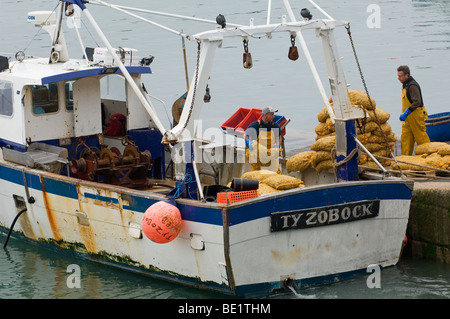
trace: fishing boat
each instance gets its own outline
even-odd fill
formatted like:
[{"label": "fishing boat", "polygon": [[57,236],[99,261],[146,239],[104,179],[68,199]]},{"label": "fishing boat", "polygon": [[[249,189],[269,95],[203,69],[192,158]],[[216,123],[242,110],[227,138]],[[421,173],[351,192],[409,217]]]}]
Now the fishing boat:
[{"label": "fishing boat", "polygon": [[443,142],[450,141],[450,112],[444,112],[442,113],[432,114],[428,116],[428,118],[425,123],[426,127],[426,131],[429,137],[431,142]]},{"label": "fishing boat", "polygon": [[[28,57],[22,52],[17,53],[15,62],[2,58],[0,77],[0,140],[2,157],[0,161],[0,227],[8,234],[4,247],[12,236],[71,251],[80,257],[178,283],[240,296],[268,295],[287,288],[303,288],[363,273],[371,266],[387,267],[395,265],[399,260],[407,226],[413,185],[412,181],[390,176],[380,164],[380,172],[365,172],[359,169],[356,152],[362,145],[356,137],[355,120],[364,117],[364,111],[350,103],[344,74],[333,33],[335,28],[348,26],[348,22],[334,19],[316,4],[310,1],[325,17],[314,19],[307,13],[298,20],[287,1],[283,1],[287,15],[274,24],[268,16],[266,24],[232,25],[219,15],[212,29],[191,35],[168,29],[184,39],[197,44],[195,70],[178,125],[167,129],[160,120],[142,80],[143,73],[151,76],[151,56],[141,57],[135,49],[113,47],[88,9],[91,4],[103,5],[134,16],[133,9],[100,1],[65,0],[53,11],[33,11],[28,14],[28,21],[48,32],[52,42],[51,52],[44,58]],[[319,174],[305,187],[280,191],[261,196],[254,196],[254,190],[230,188],[249,167],[244,159],[245,145],[242,137],[222,132],[226,138],[220,143],[197,138],[197,126],[215,54],[226,41],[244,42],[244,65],[249,68],[248,38],[257,36],[269,42],[273,33],[279,33],[299,42],[319,92],[336,128],[336,169]],[[88,50],[81,44],[85,56],[81,59],[71,59],[64,38],[68,33],[61,32],[63,18],[70,18],[78,7],[104,45]],[[308,31],[315,32],[321,40],[334,104],[330,103],[302,34]],[[126,101],[111,99],[104,93],[113,82],[126,94]],[[216,166],[213,182],[205,183],[203,168]],[[199,161],[205,154],[214,155],[212,162]],[[217,198],[210,200],[208,192],[215,187]],[[229,193],[224,201],[219,201],[218,193]],[[235,193],[243,193],[243,198],[232,199]],[[188,20],[193,17],[164,14]],[[169,178],[169,166],[173,167],[173,178]]]}]

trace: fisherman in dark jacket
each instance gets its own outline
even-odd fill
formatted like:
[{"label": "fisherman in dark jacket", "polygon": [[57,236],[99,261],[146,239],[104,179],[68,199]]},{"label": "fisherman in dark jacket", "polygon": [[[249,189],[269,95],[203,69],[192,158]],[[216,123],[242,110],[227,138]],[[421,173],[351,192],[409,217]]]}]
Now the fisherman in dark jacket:
[{"label": "fisherman in dark jacket", "polygon": [[402,122],[401,145],[401,155],[412,155],[414,148],[414,144],[420,145],[424,143],[431,142],[426,132],[425,122],[428,116],[427,111],[424,105],[421,90],[419,85],[410,74],[409,66],[403,65],[397,68],[398,76],[399,81],[402,83],[402,91],[401,95],[402,101],[402,113],[399,118]]}]

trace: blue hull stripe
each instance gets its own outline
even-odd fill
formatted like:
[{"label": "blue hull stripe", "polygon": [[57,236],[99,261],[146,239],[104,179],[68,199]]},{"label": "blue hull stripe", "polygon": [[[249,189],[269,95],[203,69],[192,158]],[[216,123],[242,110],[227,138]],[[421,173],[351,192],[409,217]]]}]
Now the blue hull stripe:
[{"label": "blue hull stripe", "polygon": [[[281,207],[283,211],[313,208],[367,200],[387,200],[394,199],[407,200],[411,199],[412,190],[402,183],[388,183],[384,184],[372,183],[365,185],[350,185],[340,184],[336,187],[313,190],[265,200],[259,200],[251,204],[229,209],[229,221],[230,226],[257,219],[267,217],[272,213],[279,211]],[[183,220],[205,223],[220,226],[222,225],[222,208],[205,207],[178,203],[177,205],[180,210]],[[48,178],[44,178],[45,189],[47,193],[78,200],[78,194],[76,184]],[[122,207],[125,209],[143,213],[158,200],[127,194],[122,194],[122,200],[127,204]],[[23,176],[21,171],[0,165],[0,178],[16,184],[23,185]],[[27,182],[29,189],[42,190],[41,182],[38,176],[33,174],[27,174]],[[86,197],[117,204],[117,199],[85,193]]]},{"label": "blue hull stripe", "polygon": [[106,202],[114,204],[118,204],[119,203],[118,199],[114,198],[107,197],[93,194],[89,193],[84,193],[84,196],[87,198],[89,198]]},{"label": "blue hull stripe", "polygon": [[229,213],[229,225],[236,225],[247,221],[269,216],[274,212],[280,211],[280,207],[284,211],[306,209],[355,202],[359,201],[380,199],[381,200],[402,199],[407,200],[411,199],[412,191],[406,185],[397,183],[391,184],[344,185],[344,186],[314,190],[266,200],[253,204],[251,209],[247,206],[242,206],[235,209],[231,209]]}]

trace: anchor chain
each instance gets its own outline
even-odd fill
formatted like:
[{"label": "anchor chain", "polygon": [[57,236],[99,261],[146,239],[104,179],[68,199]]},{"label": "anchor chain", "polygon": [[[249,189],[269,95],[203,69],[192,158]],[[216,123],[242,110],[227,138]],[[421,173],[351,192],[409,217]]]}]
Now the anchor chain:
[{"label": "anchor chain", "polygon": [[[356,51],[351,32],[350,27],[350,22],[345,27],[347,31],[352,48],[355,59],[360,75],[370,106],[374,113],[375,120],[377,124],[380,129],[381,133],[386,145],[386,149],[390,154],[396,163],[401,173],[401,169],[393,154],[386,136],[382,130],[380,122],[376,113],[376,106],[372,104],[371,98],[369,93],[363,73],[359,61]],[[363,134],[365,133],[365,126],[367,118],[365,114],[362,125],[363,129],[362,130],[359,121],[355,121]]]},{"label": "anchor chain", "polygon": [[201,44],[201,40],[197,39],[197,61],[194,86],[193,93],[193,95],[191,103],[189,110],[188,117],[184,124],[183,128],[184,130],[187,126],[187,123],[188,125],[192,113],[195,100],[198,82],[199,68],[200,62]]}]

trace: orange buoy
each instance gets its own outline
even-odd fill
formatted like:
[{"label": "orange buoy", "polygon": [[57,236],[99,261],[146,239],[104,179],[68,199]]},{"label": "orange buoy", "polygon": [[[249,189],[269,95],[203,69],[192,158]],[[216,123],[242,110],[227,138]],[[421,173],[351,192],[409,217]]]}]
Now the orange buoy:
[{"label": "orange buoy", "polygon": [[144,214],[142,220],[142,229],[147,238],[157,243],[167,243],[175,239],[180,232],[182,219],[180,211],[175,205],[166,201],[159,201],[148,208]]}]

